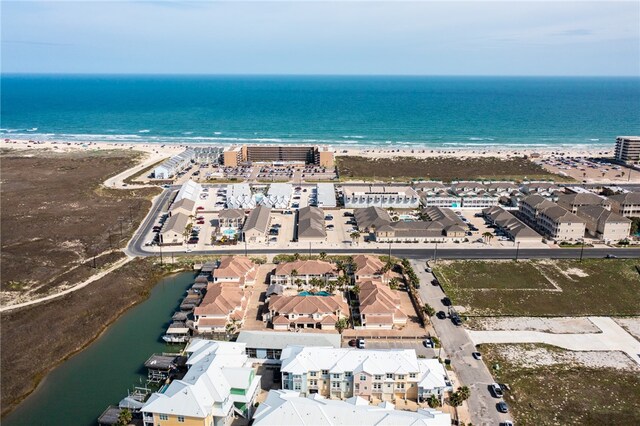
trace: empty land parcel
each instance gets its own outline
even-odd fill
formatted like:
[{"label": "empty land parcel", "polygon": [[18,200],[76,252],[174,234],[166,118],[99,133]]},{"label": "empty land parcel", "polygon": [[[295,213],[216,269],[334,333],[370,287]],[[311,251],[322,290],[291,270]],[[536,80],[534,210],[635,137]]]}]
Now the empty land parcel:
[{"label": "empty land parcel", "polygon": [[403,180],[417,179],[440,180],[446,181],[474,179],[521,180],[525,178],[532,179],[546,179],[560,181],[567,181],[566,177],[550,173],[541,166],[521,157],[505,159],[494,157],[472,157],[463,159],[452,157],[430,157],[426,158],[404,157],[381,158],[375,159],[356,156],[337,156],[336,161],[337,169],[341,179],[369,180],[376,179],[387,179],[391,178]]},{"label": "empty land parcel", "polygon": [[491,316],[507,315],[520,316],[635,315],[640,314],[640,275],[635,266],[640,264],[639,260],[603,259],[589,259],[582,262],[573,260],[507,261],[439,261],[434,269],[445,291],[455,305],[464,306],[468,315]]},{"label": "empty land parcel", "polygon": [[[612,365],[602,366],[599,358],[608,357],[607,353],[578,353],[544,345],[491,345],[485,344],[480,347],[484,360],[498,382],[508,384],[511,390],[505,393],[505,400],[511,408],[516,424],[529,425],[593,425],[640,424],[640,376],[637,368],[624,369]],[[576,360],[570,360],[578,354],[582,355]],[[500,365],[498,369],[491,369],[496,365]]]},{"label": "empty land parcel", "polygon": [[40,297],[55,292],[64,287],[84,280],[93,274],[93,255],[106,253],[96,259],[96,267],[113,262],[121,257],[122,253],[108,253],[109,249],[123,246],[149,209],[151,197],[160,191],[155,188],[128,190],[105,189],[100,185],[105,179],[135,165],[139,154],[125,151],[90,151],[59,154],[43,151],[16,152],[4,151],[1,155],[2,166],[1,211],[2,248],[2,300],[4,304]]}]

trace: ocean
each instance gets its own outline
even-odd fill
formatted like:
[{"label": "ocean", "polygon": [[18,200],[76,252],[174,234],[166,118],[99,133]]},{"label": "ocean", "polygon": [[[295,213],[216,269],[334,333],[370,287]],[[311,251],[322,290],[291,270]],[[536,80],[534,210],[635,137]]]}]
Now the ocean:
[{"label": "ocean", "polygon": [[423,148],[538,148],[612,146],[617,135],[640,135],[640,78],[434,77],[266,76],[144,76],[2,75],[0,137],[5,138],[66,141],[101,141],[225,145],[237,143],[324,144],[337,146]]}]

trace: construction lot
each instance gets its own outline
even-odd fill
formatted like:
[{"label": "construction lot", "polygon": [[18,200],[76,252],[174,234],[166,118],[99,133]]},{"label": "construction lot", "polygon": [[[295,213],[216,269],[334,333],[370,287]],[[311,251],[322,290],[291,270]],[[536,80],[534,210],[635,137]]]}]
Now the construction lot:
[{"label": "construction lot", "polygon": [[586,259],[581,262],[576,260],[478,261],[440,261],[433,268],[445,291],[455,305],[463,307],[466,315],[493,316],[508,315],[523,316],[636,315],[640,314],[640,275],[636,267],[640,262],[633,259]]}]

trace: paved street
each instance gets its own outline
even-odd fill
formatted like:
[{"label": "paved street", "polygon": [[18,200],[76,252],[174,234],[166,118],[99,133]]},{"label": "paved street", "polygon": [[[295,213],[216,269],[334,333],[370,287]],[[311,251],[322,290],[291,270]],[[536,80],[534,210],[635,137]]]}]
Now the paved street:
[{"label": "paved street", "polygon": [[[442,343],[444,352],[450,360],[456,374],[461,383],[454,384],[454,389],[465,384],[471,389],[471,396],[468,402],[471,417],[473,425],[496,425],[506,420],[511,419],[509,415],[499,413],[495,406],[499,400],[492,397],[488,389],[488,384],[495,382],[483,361],[474,359],[471,354],[475,350],[475,346],[463,326],[455,326],[449,318],[442,320],[432,317],[434,327]],[[434,278],[432,274],[425,272],[425,260],[417,260],[411,262],[420,280],[421,284],[419,291],[422,300],[430,305],[437,311],[441,310],[447,312],[447,308],[441,302],[445,295],[440,286],[433,286],[430,282]]]}]

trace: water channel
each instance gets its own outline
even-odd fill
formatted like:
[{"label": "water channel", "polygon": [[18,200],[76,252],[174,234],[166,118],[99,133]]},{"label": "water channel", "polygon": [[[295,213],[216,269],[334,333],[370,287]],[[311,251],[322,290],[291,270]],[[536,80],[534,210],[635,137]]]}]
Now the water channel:
[{"label": "water channel", "polygon": [[193,282],[193,274],[185,272],[165,278],[156,285],[146,301],[128,311],[112,325],[91,345],[56,368],[47,376],[36,390],[2,421],[3,426],[41,425],[66,426],[78,425],[83,426],[96,425],[98,417],[109,404],[117,404],[133,386],[144,382],[146,375],[143,364],[152,353],[175,351],[179,347],[165,344],[160,338],[168,325],[174,311],[178,308],[186,290]]}]

